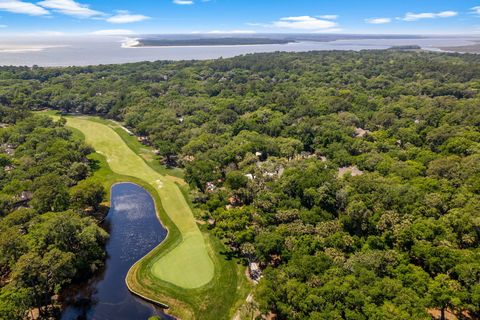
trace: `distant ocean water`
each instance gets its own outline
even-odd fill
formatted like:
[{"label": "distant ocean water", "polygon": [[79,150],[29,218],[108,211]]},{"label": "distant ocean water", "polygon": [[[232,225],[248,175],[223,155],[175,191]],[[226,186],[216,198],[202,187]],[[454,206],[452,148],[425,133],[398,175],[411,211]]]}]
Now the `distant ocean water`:
[{"label": "distant ocean water", "polygon": [[52,37],[28,37],[0,37],[0,65],[30,66],[34,65],[45,66],[80,66],[162,60],[203,60],[224,57],[224,58],[253,53],[282,51],[289,52],[301,52],[317,50],[347,50],[386,49],[393,46],[410,45],[418,45],[427,50],[438,51],[440,47],[459,46],[471,45],[480,40],[480,38],[468,37],[438,37],[411,39],[370,39],[340,40],[329,42],[316,42],[308,41],[284,44],[229,46],[154,47],[133,47],[137,42],[136,38],[118,37],[64,37],[60,36]]}]

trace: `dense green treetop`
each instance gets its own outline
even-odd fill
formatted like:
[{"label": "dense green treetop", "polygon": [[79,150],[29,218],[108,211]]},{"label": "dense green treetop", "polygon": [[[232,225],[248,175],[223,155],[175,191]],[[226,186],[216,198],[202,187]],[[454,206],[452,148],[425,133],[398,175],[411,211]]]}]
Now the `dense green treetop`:
[{"label": "dense green treetop", "polygon": [[[184,167],[187,181],[196,189],[193,200],[205,217],[215,219],[211,231],[224,240],[232,254],[260,263],[264,275],[256,289],[256,300],[264,312],[273,311],[281,319],[430,319],[427,310],[450,311],[480,317],[480,129],[480,56],[418,52],[362,51],[258,54],[210,61],[154,62],[106,66],[66,68],[0,68],[0,103],[16,110],[51,108],[67,113],[99,114],[122,121],[138,135],[147,136],[165,163]],[[4,180],[1,201],[8,212],[8,196],[27,188],[33,191],[32,206],[42,212],[86,205],[96,198],[95,191],[84,193],[82,184],[67,191],[85,172],[79,163],[74,174],[64,173],[61,166],[42,162],[42,157],[54,157],[55,162],[81,163],[82,147],[72,148],[78,152],[50,152],[73,142],[66,141],[49,144],[21,140],[22,131],[5,134],[9,142],[18,145],[19,159],[0,158],[0,163],[40,163],[18,173],[39,178],[34,182],[21,178]],[[65,187],[50,193],[48,182],[40,178],[46,171],[55,172]],[[61,264],[70,260],[68,253],[53,252]],[[5,122],[21,117],[23,112],[5,114]],[[62,127],[47,129],[59,136],[68,135]],[[23,293],[3,293],[15,302]],[[41,127],[35,134],[47,136]],[[31,130],[26,120],[22,130]],[[11,245],[27,246],[22,242]]]},{"label": "dense green treetop", "polygon": [[66,129],[63,121],[53,122],[49,117],[33,115],[26,111],[17,114],[18,110],[3,107],[0,119],[6,128],[0,129],[0,211],[0,319],[24,319],[28,311],[34,308],[38,308],[42,317],[52,316],[51,299],[74,280],[85,279],[103,265],[105,256],[103,246],[107,238],[107,233],[97,225],[98,221],[90,215],[95,213],[105,193],[103,186],[84,179],[91,173],[87,157],[91,149],[73,137],[72,132]]}]

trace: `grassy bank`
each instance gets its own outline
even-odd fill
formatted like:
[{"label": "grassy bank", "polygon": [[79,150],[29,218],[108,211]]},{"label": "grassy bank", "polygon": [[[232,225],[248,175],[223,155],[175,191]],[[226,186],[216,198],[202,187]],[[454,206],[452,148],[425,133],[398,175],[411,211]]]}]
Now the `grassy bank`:
[{"label": "grassy bank", "polygon": [[126,281],[131,290],[140,295],[171,306],[170,313],[185,319],[228,319],[249,291],[248,284],[243,274],[244,269],[220,253],[225,249],[221,243],[196,224],[191,210],[178,185],[184,183],[179,170],[168,170],[155,161],[151,150],[139,143],[116,123],[99,119],[80,117],[68,117],[67,125],[72,128],[99,152],[91,157],[96,163],[95,178],[102,182],[108,189],[115,182],[130,181],[140,185],[150,192],[156,203],[157,211],[160,219],[169,232],[167,239],[145,257],[134,265],[128,275]]}]

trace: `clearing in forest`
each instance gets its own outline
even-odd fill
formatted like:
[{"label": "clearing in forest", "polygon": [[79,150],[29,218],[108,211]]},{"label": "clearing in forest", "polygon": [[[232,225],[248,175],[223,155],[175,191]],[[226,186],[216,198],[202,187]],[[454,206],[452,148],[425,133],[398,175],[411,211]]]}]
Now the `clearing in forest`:
[{"label": "clearing in forest", "polygon": [[161,251],[150,270],[152,275],[161,280],[185,289],[192,289],[202,287],[211,281],[214,275],[214,265],[208,253],[205,240],[195,221],[193,214],[189,206],[177,184],[167,176],[162,175],[150,167],[142,158],[129,148],[123,139],[110,127],[104,124],[81,117],[68,117],[67,125],[81,131],[85,136],[85,140],[99,153],[105,156],[112,171],[118,174],[140,179],[152,186],[157,192],[161,201],[161,205],[168,216],[178,229],[181,235],[181,239],[176,246],[169,248],[167,252]]}]

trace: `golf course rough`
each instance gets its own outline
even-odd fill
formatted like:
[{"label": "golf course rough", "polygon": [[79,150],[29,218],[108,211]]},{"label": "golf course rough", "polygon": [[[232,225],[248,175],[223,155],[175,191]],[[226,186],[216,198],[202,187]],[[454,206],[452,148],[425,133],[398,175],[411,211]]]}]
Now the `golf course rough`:
[{"label": "golf course rough", "polygon": [[173,179],[160,174],[147,165],[142,158],[129,148],[119,135],[110,127],[102,123],[79,117],[68,117],[67,125],[81,131],[85,136],[85,140],[99,153],[106,157],[109,167],[115,173],[140,179],[152,186],[158,193],[163,208],[168,216],[177,227],[182,237],[181,242],[167,253],[153,263],[151,270],[152,275],[161,280],[185,289],[192,289],[199,288],[209,283],[214,275],[214,264],[208,253],[205,240],[195,221],[193,214],[181,191]]}]

